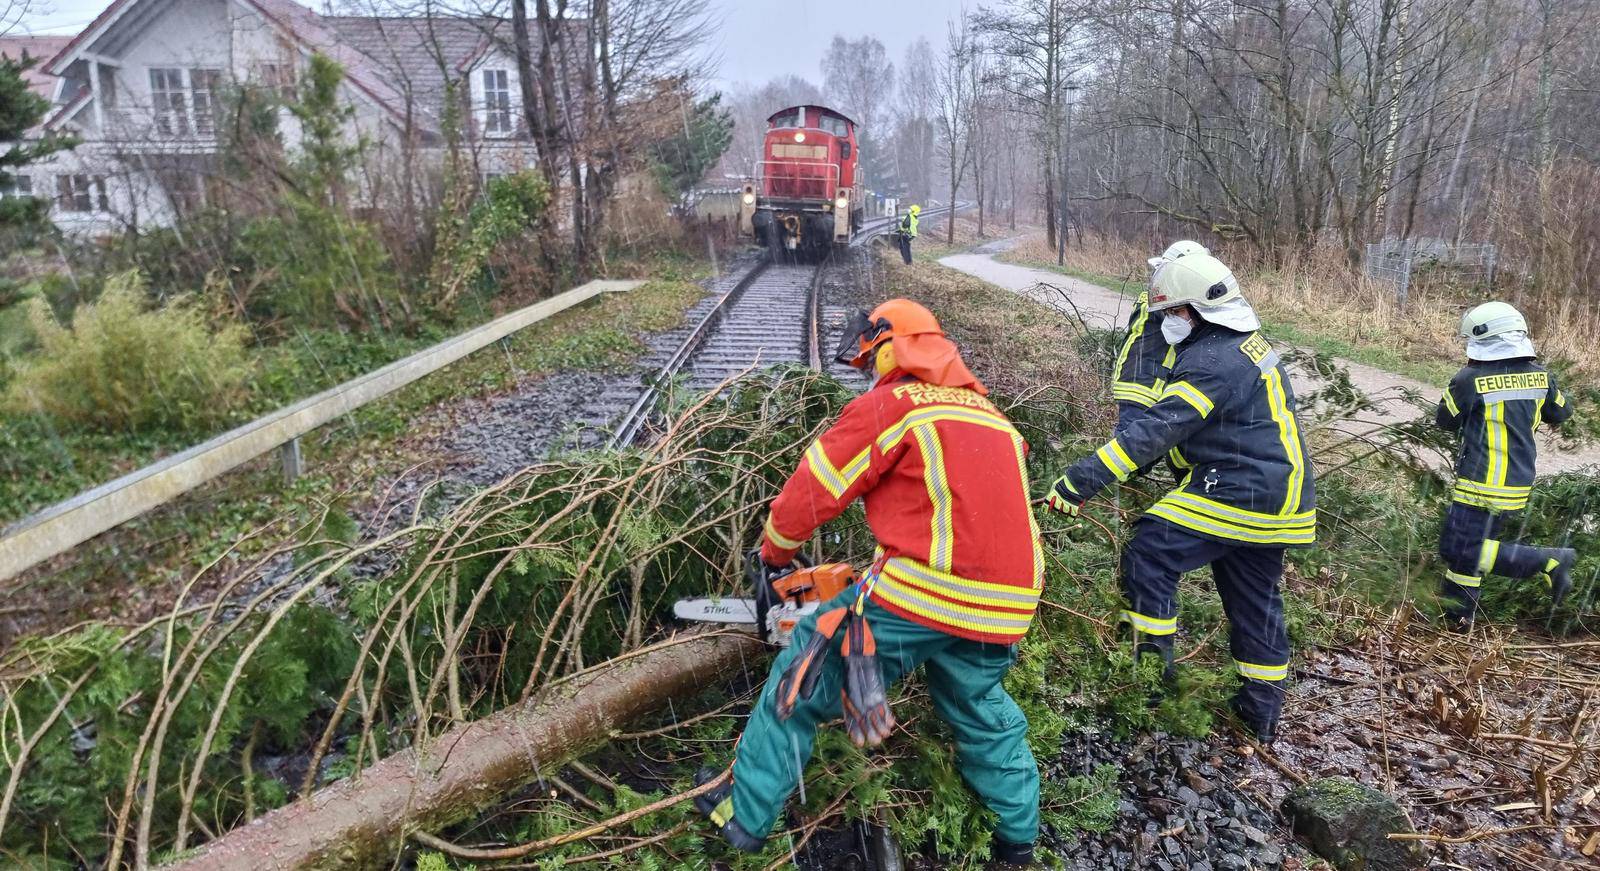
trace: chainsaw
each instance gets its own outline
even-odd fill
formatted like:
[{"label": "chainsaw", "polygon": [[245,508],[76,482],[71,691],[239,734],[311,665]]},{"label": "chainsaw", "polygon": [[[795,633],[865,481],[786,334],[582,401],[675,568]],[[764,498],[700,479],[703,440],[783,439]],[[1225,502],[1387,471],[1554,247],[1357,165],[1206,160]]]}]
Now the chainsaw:
[{"label": "chainsaw", "polygon": [[755,593],[754,598],[716,597],[684,599],[674,603],[674,615],[679,619],[700,622],[754,625],[762,639],[779,647],[789,647],[795,626],[805,617],[817,610],[820,604],[836,597],[858,581],[860,576],[851,565],[844,563],[809,565],[802,557],[788,567],[774,568],[766,565],[753,550],[747,559],[746,575]]}]

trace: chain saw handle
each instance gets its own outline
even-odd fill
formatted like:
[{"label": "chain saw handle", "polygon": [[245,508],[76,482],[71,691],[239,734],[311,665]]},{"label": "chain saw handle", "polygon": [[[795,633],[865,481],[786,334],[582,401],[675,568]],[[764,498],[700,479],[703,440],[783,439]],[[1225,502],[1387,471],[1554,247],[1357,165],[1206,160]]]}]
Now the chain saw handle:
[{"label": "chain saw handle", "polygon": [[856,581],[858,576],[853,567],[843,563],[831,563],[817,566],[799,555],[789,566],[778,568],[767,566],[756,551],[752,551],[747,558],[747,577],[753,589],[758,635],[765,641],[785,646],[795,624],[819,604],[834,598]]}]

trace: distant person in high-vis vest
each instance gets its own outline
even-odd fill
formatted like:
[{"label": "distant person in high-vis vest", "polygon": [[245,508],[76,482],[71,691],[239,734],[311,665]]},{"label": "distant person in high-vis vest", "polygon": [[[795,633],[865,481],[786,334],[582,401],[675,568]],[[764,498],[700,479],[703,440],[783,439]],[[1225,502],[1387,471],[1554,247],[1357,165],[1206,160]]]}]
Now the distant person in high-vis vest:
[{"label": "distant person in high-vis vest", "polygon": [[[1159,399],[1175,355],[1175,349],[1162,335],[1161,327],[1163,316],[1160,311],[1151,311],[1148,303],[1149,288],[1138,296],[1115,362],[1112,380],[1112,393],[1118,409],[1117,430],[1121,429]],[[1159,256],[1148,259],[1151,287],[1163,266],[1190,254],[1210,254],[1204,246],[1189,240],[1180,240],[1169,245]]]},{"label": "distant person in high-vis vest", "polygon": [[699,782],[721,782],[696,802],[735,848],[759,851],[804,772],[818,725],[842,716],[855,743],[871,747],[894,728],[884,690],[920,666],[934,711],[950,728],[962,777],[996,818],[991,855],[1005,864],[1031,865],[1039,826],[1039,770],[1027,742],[1027,719],[1001,683],[1017,657],[1016,644],[1028,630],[1042,591],[1044,566],[1037,525],[1030,506],[1025,440],[992,402],[926,307],[897,298],[850,320],[836,358],[877,374],[873,387],[846,405],[839,419],[811,445],[773,503],[765,527],[760,558],[771,567],[786,567],[815,530],[860,498],[878,545],[877,557],[858,585],[822,605],[795,628],[791,645],[779,654],[736,747],[731,771],[703,770]]},{"label": "distant person in high-vis vest", "polygon": [[1559,605],[1571,587],[1570,571],[1578,554],[1571,548],[1536,547],[1501,539],[1507,514],[1523,510],[1529,499],[1535,476],[1537,448],[1534,432],[1542,424],[1558,425],[1572,416],[1572,406],[1557,385],[1555,376],[1538,363],[1523,315],[1504,302],[1487,302],[1468,311],[1461,320],[1460,335],[1466,340],[1467,365],[1447,384],[1436,412],[1437,425],[1462,437],[1455,467],[1456,481],[1441,533],[1440,552],[1446,566],[1442,588],[1445,616],[1457,629],[1471,628],[1478,604],[1482,577],[1488,573],[1517,579],[1538,578],[1548,585],[1554,604]]},{"label": "distant person in high-vis vest", "polygon": [[911,247],[911,240],[915,239],[918,235],[919,218],[922,206],[914,204],[909,207],[907,212],[900,221],[897,234],[898,242],[904,263],[909,266],[912,262]]}]

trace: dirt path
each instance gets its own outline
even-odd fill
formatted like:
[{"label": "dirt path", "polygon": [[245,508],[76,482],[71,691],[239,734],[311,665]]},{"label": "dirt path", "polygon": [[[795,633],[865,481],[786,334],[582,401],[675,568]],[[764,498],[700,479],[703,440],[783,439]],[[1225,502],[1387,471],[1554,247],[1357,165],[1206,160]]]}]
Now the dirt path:
[{"label": "dirt path", "polygon": [[[965,253],[943,257],[939,263],[1063,311],[1075,311],[1089,327],[1123,329],[1131,310],[1134,300],[1108,288],[1056,272],[998,261],[994,255],[1009,249],[1013,240],[999,240]],[[1374,408],[1354,421],[1353,432],[1411,420],[1424,412],[1406,398],[1407,392],[1422,396],[1429,404],[1436,402],[1443,385],[1430,385],[1354,361],[1339,359],[1354,385],[1373,400]],[[1574,450],[1566,447],[1548,431],[1542,435],[1537,472],[1544,475],[1583,469],[1600,463],[1600,446],[1590,446]],[[1321,385],[1313,375],[1297,369],[1290,373],[1296,391],[1304,395]]]}]

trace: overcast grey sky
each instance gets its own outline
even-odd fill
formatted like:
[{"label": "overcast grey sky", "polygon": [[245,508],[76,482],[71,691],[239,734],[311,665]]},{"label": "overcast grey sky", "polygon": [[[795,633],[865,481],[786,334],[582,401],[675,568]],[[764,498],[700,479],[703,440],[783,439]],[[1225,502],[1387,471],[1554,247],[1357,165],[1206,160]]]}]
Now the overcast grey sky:
[{"label": "overcast grey sky", "polygon": [[[959,14],[963,0],[710,0],[719,25],[706,47],[719,64],[717,84],[724,87],[739,82],[761,83],[773,77],[790,73],[803,76],[820,84],[820,60],[833,36],[841,33],[850,38],[870,33],[883,42],[891,59],[899,66],[905,47],[919,37],[926,37],[935,48],[943,44],[948,22]],[[36,12],[22,19],[20,32],[73,33],[85,26],[108,4],[110,0],[36,0]],[[316,9],[324,5],[316,0],[298,0]],[[973,8],[978,4],[971,0],[964,5]]]},{"label": "overcast grey sky", "polygon": [[923,36],[937,49],[944,43],[948,23],[958,16],[963,6],[976,9],[977,2],[957,0],[712,0],[722,21],[711,47],[720,62],[719,83],[725,85],[737,82],[760,83],[780,74],[794,73],[821,84],[820,60],[835,33],[853,39],[865,34],[880,39],[898,70],[906,46]]}]

